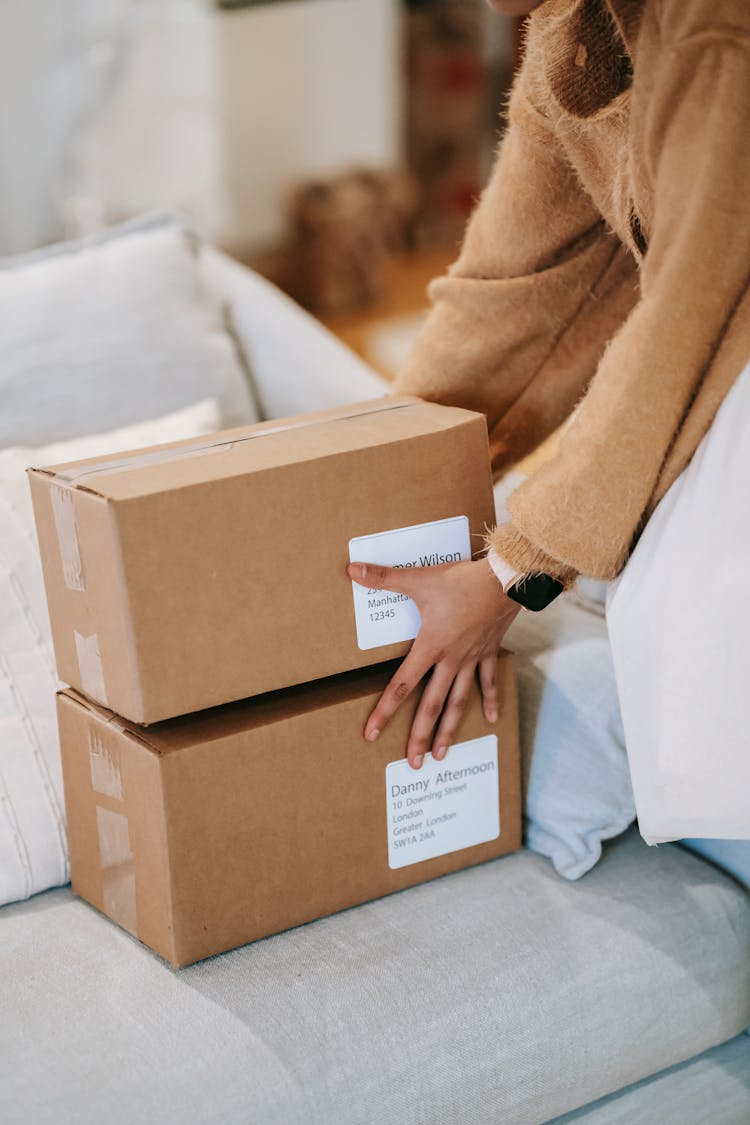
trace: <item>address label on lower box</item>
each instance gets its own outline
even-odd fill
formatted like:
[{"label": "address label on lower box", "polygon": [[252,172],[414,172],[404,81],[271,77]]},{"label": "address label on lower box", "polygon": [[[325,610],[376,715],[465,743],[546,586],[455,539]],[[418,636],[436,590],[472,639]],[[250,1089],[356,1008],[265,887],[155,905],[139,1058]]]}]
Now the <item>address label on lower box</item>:
[{"label": "address label on lower box", "polygon": [[[472,559],[468,517],[461,515],[455,517],[353,538],[349,542],[349,562],[373,563],[398,568],[414,568]],[[420,617],[414,602],[403,594],[367,588],[352,581],[358,648],[365,650],[416,638],[420,625]]]},{"label": "address label on lower box", "polygon": [[405,758],[389,763],[386,768],[387,829],[389,868],[395,869],[496,839],[500,834],[497,735],[488,735],[453,745],[443,761],[437,761],[428,752],[419,771],[412,770]]}]

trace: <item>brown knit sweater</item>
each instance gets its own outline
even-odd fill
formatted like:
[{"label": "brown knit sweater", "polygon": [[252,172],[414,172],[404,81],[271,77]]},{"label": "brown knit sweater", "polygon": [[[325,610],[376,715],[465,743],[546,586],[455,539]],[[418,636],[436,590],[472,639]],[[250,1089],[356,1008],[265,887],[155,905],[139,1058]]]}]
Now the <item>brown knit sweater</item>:
[{"label": "brown knit sweater", "polygon": [[446,275],[431,284],[433,310],[398,381],[399,390],[486,413],[496,476],[529,452],[577,408],[554,458],[531,475],[510,497],[510,522],[494,530],[490,544],[521,572],[546,571],[570,584],[578,573],[609,579],[619,572],[654,507],[690,459],[728,389],[750,356],[750,0],[546,0],[529,20],[525,58],[511,95],[509,123],[491,179],[470,221],[459,258]]}]

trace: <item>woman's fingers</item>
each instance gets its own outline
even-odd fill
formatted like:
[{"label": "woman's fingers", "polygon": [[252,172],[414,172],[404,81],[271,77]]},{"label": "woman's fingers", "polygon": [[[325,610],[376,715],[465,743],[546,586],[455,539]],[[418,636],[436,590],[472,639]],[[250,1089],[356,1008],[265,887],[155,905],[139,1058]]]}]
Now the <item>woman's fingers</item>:
[{"label": "woman's fingers", "polygon": [[[478,663],[485,716],[489,722],[497,721],[498,701],[495,679],[495,654],[506,630],[519,608],[506,599],[496,578],[484,560],[441,566],[412,569],[357,562],[349,564],[348,573],[353,581],[374,590],[391,590],[413,599],[419,608],[421,626],[415,643],[368,719],[364,734],[369,741],[374,741],[400,706],[411,694],[430,669],[436,669],[415,716],[406,755],[412,765],[419,768],[431,744],[437,760],[445,756],[463,714]],[[430,736],[442,709],[436,738],[430,744]],[[479,654],[489,652],[494,655],[478,659]],[[453,672],[460,670],[453,683]]]},{"label": "woman's fingers", "polygon": [[424,756],[430,749],[433,731],[441,714],[455,677],[455,670],[440,662],[435,666],[431,677],[424,690],[413,721],[407,745],[407,757],[412,768],[419,769],[422,765]]},{"label": "woman's fingers", "polygon": [[368,719],[364,731],[365,738],[369,741],[375,741],[399,707],[411,694],[432,665],[432,659],[423,656],[420,645],[416,642],[390,681]]},{"label": "woman's fingers", "polygon": [[461,668],[453,683],[433,744],[433,755],[436,760],[443,760],[453,740],[466,708],[474,680],[475,665],[470,663]]},{"label": "woman's fingers", "polygon": [[487,721],[494,723],[498,718],[498,696],[496,679],[497,665],[497,657],[494,653],[482,658],[479,665],[479,677],[483,703],[484,714]]}]

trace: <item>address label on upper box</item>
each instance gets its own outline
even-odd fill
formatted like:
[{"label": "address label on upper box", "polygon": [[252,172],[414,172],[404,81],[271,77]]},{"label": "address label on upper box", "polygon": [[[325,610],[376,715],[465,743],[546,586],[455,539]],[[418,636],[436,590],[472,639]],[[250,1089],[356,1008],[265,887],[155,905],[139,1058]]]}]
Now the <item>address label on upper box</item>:
[{"label": "address label on upper box", "polygon": [[488,735],[453,745],[443,761],[437,761],[428,752],[420,770],[413,770],[405,758],[389,763],[386,768],[386,784],[388,855],[389,868],[396,869],[496,839],[500,834],[498,767],[498,743],[496,735]]},{"label": "address label on upper box", "polygon": [[[416,568],[471,559],[469,521],[465,515],[353,538],[349,542],[349,562],[373,563],[398,568]],[[414,602],[403,594],[365,587],[352,582],[358,648],[366,650],[416,638],[420,625],[420,616]]]}]

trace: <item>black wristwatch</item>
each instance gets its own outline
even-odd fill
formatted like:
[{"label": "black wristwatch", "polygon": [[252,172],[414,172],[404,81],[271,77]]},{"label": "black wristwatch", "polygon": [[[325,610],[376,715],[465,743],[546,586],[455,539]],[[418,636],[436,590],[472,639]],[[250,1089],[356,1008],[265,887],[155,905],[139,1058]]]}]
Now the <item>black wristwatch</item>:
[{"label": "black wristwatch", "polygon": [[529,610],[536,612],[546,608],[564,589],[563,583],[546,573],[534,573],[521,578],[513,585],[505,591],[507,596]]}]

